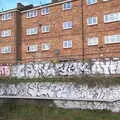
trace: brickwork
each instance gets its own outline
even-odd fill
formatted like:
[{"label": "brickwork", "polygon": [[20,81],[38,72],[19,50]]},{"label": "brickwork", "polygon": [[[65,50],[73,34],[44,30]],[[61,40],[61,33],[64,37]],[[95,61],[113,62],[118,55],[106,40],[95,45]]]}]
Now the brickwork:
[{"label": "brickwork", "polygon": [[3,30],[7,30],[10,29],[11,31],[11,36],[9,37],[4,37],[3,39],[0,34],[0,48],[1,49],[2,47],[11,46],[11,53],[5,54],[0,53],[0,64],[7,64],[8,62],[8,64],[12,63],[10,64],[16,63],[16,38],[15,40],[16,34],[16,28],[15,30],[16,26],[16,23],[15,18],[16,20],[15,15],[16,17],[16,12],[11,12],[11,18],[10,20],[2,21],[2,14],[0,14],[0,33],[1,35],[1,33]]},{"label": "brickwork", "polygon": [[[104,39],[104,37],[105,35],[120,34],[120,25],[119,27],[120,22],[118,22],[104,23],[104,14],[120,12],[120,1],[118,0],[112,0],[104,2],[101,0],[102,1],[97,1],[99,2],[93,5],[87,5],[85,1],[84,0],[83,7],[84,15],[83,13],[84,21],[84,32],[85,42],[84,40],[85,59],[92,58],[98,58],[115,57],[119,57],[120,55],[120,44],[118,43],[109,44],[105,44]],[[87,38],[92,36],[98,36],[99,38],[99,44],[94,46],[88,46],[87,42]],[[85,23],[87,23],[87,18],[91,16],[97,16],[98,18],[98,23],[97,25],[89,26]]]},{"label": "brickwork", "polygon": [[[82,31],[81,33],[82,27],[82,23],[80,20],[81,12],[80,5],[80,1],[77,0],[72,3],[72,9],[63,11],[62,6],[62,4],[50,6],[49,9],[50,9],[50,13],[47,15],[41,15],[40,12],[42,8],[38,9],[37,8],[38,16],[30,19],[26,18],[26,12],[23,12],[22,15],[22,21],[25,21],[23,22],[22,23],[22,54],[23,61],[31,61],[31,59],[38,60],[36,61],[49,60],[53,60],[58,58],[58,57],[61,59],[71,58],[75,58],[73,57],[80,59],[82,58]],[[37,35],[33,35],[29,36],[26,35],[26,29],[31,27],[38,27],[39,31]],[[35,53],[28,53],[27,51],[27,47],[25,46],[31,45],[33,44],[38,44],[39,46],[38,51]],[[72,21],[73,23],[73,28],[69,30],[63,30],[62,25],[64,21]],[[73,47],[69,49],[64,49],[63,46],[63,41],[65,40],[72,40],[73,44]],[[50,32],[46,33],[42,33],[40,28],[41,26],[37,23],[39,23],[42,25],[50,25]],[[41,48],[41,44],[43,43],[50,43],[51,45],[51,49],[47,51],[42,51]],[[55,53],[55,52],[58,48],[60,51],[60,55],[58,56]]]},{"label": "brickwork", "polygon": [[[4,13],[0,13],[0,32],[3,30],[7,29],[11,29],[13,34],[9,37],[2,38],[0,35],[0,48],[6,46],[11,46],[12,49],[10,54],[4,54],[0,53],[0,64],[9,64],[9,63],[13,64],[19,62],[26,63],[24,62],[43,61],[59,60],[74,59],[79,60],[93,58],[103,58],[120,57],[120,46],[119,42],[117,43],[105,44],[104,40],[104,36],[107,35],[119,34],[120,36],[120,25],[119,27],[120,22],[116,22],[104,23],[104,14],[120,12],[120,0],[112,0],[104,2],[102,0],[92,5],[87,5],[87,4],[86,0],[73,0],[71,1],[72,5],[72,9],[67,10],[63,10],[63,4],[67,2],[63,0],[59,1],[53,1],[53,3],[46,5],[36,7],[32,8],[32,6],[29,6],[33,9],[27,9],[27,6],[24,11],[23,8],[19,8],[22,9],[18,11],[16,7],[15,11],[11,10],[8,11],[12,13],[12,17],[11,19],[6,21],[2,21],[1,18]],[[99,24],[87,26],[87,18],[92,16],[97,16],[98,18],[98,23]],[[25,30],[33,27],[37,27],[38,31],[37,34],[33,35],[27,35]],[[88,43],[88,38],[91,37],[98,37],[98,44],[96,45],[89,46]],[[67,30],[63,30],[63,22],[67,22],[65,21],[72,21],[72,28]],[[37,17],[27,18],[27,12],[31,10],[36,10],[37,12]],[[63,48],[63,42],[66,40],[72,40],[72,48]],[[30,46],[31,45],[37,45],[38,47],[37,51],[35,52],[28,52],[28,46]],[[41,28],[44,25],[50,25],[50,31],[46,33],[42,33]],[[43,43],[49,43],[50,45],[50,49],[45,51],[44,52],[41,48]],[[44,7],[49,7],[49,14],[45,15],[41,15],[41,9],[46,8]]]}]

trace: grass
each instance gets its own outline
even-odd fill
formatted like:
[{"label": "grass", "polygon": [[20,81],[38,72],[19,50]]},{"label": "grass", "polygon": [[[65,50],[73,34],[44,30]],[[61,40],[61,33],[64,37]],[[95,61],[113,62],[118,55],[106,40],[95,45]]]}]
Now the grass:
[{"label": "grass", "polygon": [[113,113],[106,111],[98,111],[82,110],[76,109],[72,110],[68,109],[50,108],[41,106],[40,105],[35,103],[36,102],[30,103],[21,103],[19,102],[17,103],[14,101],[10,103],[7,103],[3,104],[0,108],[0,120],[120,120],[120,113]]},{"label": "grass", "polygon": [[61,82],[73,82],[75,84],[86,84],[90,87],[93,87],[97,85],[98,86],[102,86],[103,88],[103,86],[107,87],[113,85],[120,85],[120,77],[108,76],[109,77],[105,76],[80,76],[82,77],[74,76],[65,76],[65,77],[49,78],[31,78],[33,79],[28,78],[26,79],[22,78],[18,79],[19,78],[5,77],[0,77],[0,83],[13,84],[23,83],[32,82],[50,82],[54,83]]}]

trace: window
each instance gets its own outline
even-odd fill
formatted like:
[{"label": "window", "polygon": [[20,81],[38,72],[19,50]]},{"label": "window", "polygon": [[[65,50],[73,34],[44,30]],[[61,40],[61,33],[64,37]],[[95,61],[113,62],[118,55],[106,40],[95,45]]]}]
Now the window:
[{"label": "window", "polygon": [[11,53],[11,47],[4,47],[2,48],[1,49],[1,53],[6,54],[7,53]]},{"label": "window", "polygon": [[41,15],[45,15],[49,14],[49,8],[45,8],[41,9]]},{"label": "window", "polygon": [[28,52],[36,52],[37,50],[37,45],[32,45],[28,46]]},{"label": "window", "polygon": [[11,13],[6,13],[2,15],[2,20],[7,20],[11,19]]},{"label": "window", "polygon": [[5,30],[1,32],[1,37],[7,37],[11,36],[11,30]]},{"label": "window", "polygon": [[50,44],[48,43],[43,43],[42,46],[42,48],[41,48],[43,51],[51,49],[50,48]]},{"label": "window", "polygon": [[73,9],[72,8],[72,3],[71,2],[67,2],[63,4],[63,10]]},{"label": "window", "polygon": [[89,37],[88,40],[88,46],[97,45],[98,45],[98,37]]},{"label": "window", "polygon": [[67,40],[63,42],[63,48],[72,48],[72,40]]},{"label": "window", "polygon": [[98,18],[96,17],[89,17],[87,20],[87,24],[90,25],[94,25],[98,24]]},{"label": "window", "polygon": [[42,33],[45,33],[50,31],[50,25],[43,25],[45,26],[41,26],[41,29]]},{"label": "window", "polygon": [[27,14],[27,18],[30,18],[38,16],[37,15],[37,11],[35,10],[30,10],[32,11],[28,11]]},{"label": "window", "polygon": [[38,33],[38,31],[37,27],[33,28],[26,29],[26,34],[29,35],[34,35]]},{"label": "window", "polygon": [[120,21],[120,12],[116,13],[113,13],[104,15],[104,22],[106,23],[113,22]]},{"label": "window", "polygon": [[72,21],[67,21],[69,22],[64,22],[63,25],[63,29],[71,29],[72,27]]},{"label": "window", "polygon": [[105,44],[114,43],[120,43],[120,34],[116,35],[106,35],[104,38]]},{"label": "window", "polygon": [[89,5],[97,3],[97,0],[87,0],[87,4]]}]

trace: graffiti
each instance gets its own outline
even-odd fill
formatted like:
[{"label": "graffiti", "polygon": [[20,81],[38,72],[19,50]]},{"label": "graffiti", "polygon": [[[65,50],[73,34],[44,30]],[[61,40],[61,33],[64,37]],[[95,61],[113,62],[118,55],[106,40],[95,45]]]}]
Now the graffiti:
[{"label": "graffiti", "polygon": [[113,86],[108,88],[102,87],[101,88],[96,86],[97,87],[90,88],[86,85],[80,85],[80,84],[77,86],[71,83],[39,83],[35,82],[37,83],[26,83],[14,84],[10,84],[5,86],[5,84],[0,85],[0,96],[2,95],[6,95],[10,96],[10,95],[14,96],[18,95],[19,96],[26,96],[41,97],[41,96],[53,98],[60,98],[71,99],[75,99],[82,100],[80,99],[93,100],[106,100],[104,101],[111,100],[116,100],[120,99],[120,86]]},{"label": "graffiti", "polygon": [[[0,66],[0,76],[7,76],[11,75],[12,77],[16,77],[20,78],[24,77],[25,78],[33,78],[46,77],[50,77],[67,76],[73,76],[89,75],[93,74],[94,75],[98,74],[109,75],[116,75],[120,74],[120,61],[119,59],[105,60],[101,61],[96,59],[96,60],[90,62],[92,63],[86,62],[85,63],[79,62],[62,62],[58,64],[56,63],[51,62],[51,63],[40,62],[34,63],[36,62],[31,63],[21,64],[9,66]],[[11,66],[11,71],[10,69]]]},{"label": "graffiti", "polygon": [[[83,85],[79,84],[76,86],[75,84],[71,83],[48,83],[50,82],[42,83],[36,82],[34,83],[27,83],[9,84],[0,84],[0,96],[18,96],[22,98],[22,96],[31,97],[31,98],[34,97],[45,99],[53,99],[55,103],[58,107],[69,108],[92,109],[90,110],[97,109],[105,109],[115,111],[120,111],[120,86],[110,86],[106,88],[107,87],[100,87],[96,86],[92,88],[89,88],[88,85]],[[60,100],[61,99],[63,100]],[[111,101],[113,102],[110,102]]]},{"label": "graffiti", "polygon": [[10,74],[10,67],[8,66],[0,66],[0,76],[9,76]]},{"label": "graffiti", "polygon": [[92,67],[92,73],[95,74],[97,73],[102,74],[109,74],[107,75],[116,74],[120,74],[120,60],[117,61],[111,60],[107,61],[103,61],[103,62],[98,61],[94,62],[93,66]]},{"label": "graffiti", "polygon": [[60,108],[75,109],[75,108],[85,110],[85,109],[89,110],[87,109],[92,110],[106,110],[114,112],[120,112],[120,101],[112,102],[101,102],[87,101],[69,101],[61,100],[63,101],[59,100],[54,100],[54,104],[58,107]]},{"label": "graffiti", "polygon": [[58,64],[52,63],[32,63],[17,65],[13,65],[12,67],[12,71],[11,75],[14,77],[20,77],[18,78],[25,77],[31,78],[38,77],[50,77],[65,76],[80,75],[78,76],[85,74],[83,75],[95,74],[93,75],[98,74],[110,75],[115,74],[120,74],[120,61],[119,59],[117,60],[108,60],[100,61],[98,60],[94,61],[90,64],[86,62],[87,63],[77,62],[62,62]]}]

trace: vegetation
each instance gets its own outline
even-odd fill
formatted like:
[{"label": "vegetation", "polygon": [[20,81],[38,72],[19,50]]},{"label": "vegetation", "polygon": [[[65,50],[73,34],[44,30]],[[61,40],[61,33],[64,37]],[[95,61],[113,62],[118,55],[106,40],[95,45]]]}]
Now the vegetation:
[{"label": "vegetation", "polygon": [[73,109],[75,110],[67,109],[49,108],[45,106],[44,107],[39,104],[35,102],[28,102],[24,103],[24,102],[13,101],[11,102],[7,102],[0,106],[0,120],[120,120],[120,114],[118,113],[113,113],[106,111],[95,111],[85,110]]},{"label": "vegetation", "polygon": [[59,82],[72,82],[76,84],[88,84],[89,87],[92,87],[97,85],[100,86],[104,87],[103,86],[107,87],[113,85],[119,85],[120,83],[120,77],[108,76],[109,77],[105,76],[80,76],[82,77],[74,76],[63,76],[65,77],[50,78],[44,78],[46,77],[39,78],[35,78],[29,79],[31,78],[24,79],[26,78],[22,78],[18,79],[20,78],[6,77],[0,77],[0,83],[5,83],[7,84],[12,83],[16,84],[19,83],[23,82],[21,83],[32,82],[54,82],[52,83]]}]

